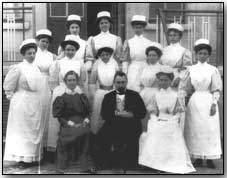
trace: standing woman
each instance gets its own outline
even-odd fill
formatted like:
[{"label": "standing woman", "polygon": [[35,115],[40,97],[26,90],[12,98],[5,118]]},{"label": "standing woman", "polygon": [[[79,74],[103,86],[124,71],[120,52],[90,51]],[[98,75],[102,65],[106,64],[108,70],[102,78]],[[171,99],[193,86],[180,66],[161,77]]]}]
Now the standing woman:
[{"label": "standing woman", "polygon": [[145,54],[146,52],[147,59],[142,71],[140,74],[140,85],[141,89],[140,94],[144,102],[146,107],[147,107],[153,94],[158,90],[158,81],[156,77],[156,73],[160,70],[162,66],[159,62],[160,58],[162,55],[162,45],[154,42],[147,48]]},{"label": "standing woman", "polygon": [[[51,66],[50,71],[50,81],[49,79],[51,89],[53,92],[52,103],[54,102],[57,96],[61,96],[65,91],[66,86],[63,79],[66,73],[71,70],[77,73],[79,77],[79,80],[78,85],[75,90],[79,93],[82,93],[83,88],[85,80],[86,80],[86,71],[84,67],[79,60],[75,60],[75,55],[77,51],[80,47],[76,40],[74,35],[67,35],[65,39],[61,44],[61,46],[64,51],[65,55],[65,57],[59,60],[55,60],[57,61]],[[55,152],[57,143],[59,128],[59,123],[57,119],[53,117],[52,112],[51,115],[49,122],[49,128],[47,144],[49,152],[50,151]]]},{"label": "standing woman", "polygon": [[47,29],[41,29],[43,30],[39,30],[36,34],[36,36],[38,47],[34,62],[34,63],[39,69],[42,75],[44,82],[45,80],[45,85],[43,89],[42,97],[43,101],[43,114],[42,118],[44,119],[45,123],[44,133],[43,140],[43,145],[44,149],[47,145],[47,141],[48,123],[50,114],[51,96],[51,91],[49,87],[48,80],[49,82],[49,74],[50,66],[52,65],[56,58],[56,56],[52,53],[48,51],[48,47],[52,40],[52,32]]},{"label": "standing woman", "polygon": [[207,63],[212,52],[212,48],[207,39],[200,39],[195,42],[195,47],[194,47],[196,59],[198,60],[198,63],[190,67],[188,74],[184,83],[179,88],[185,90],[189,95],[193,87],[195,91],[192,95],[187,106],[185,128],[185,135],[186,141],[191,157],[197,159],[194,163],[194,167],[202,167],[203,161],[201,160],[207,160],[207,167],[212,168],[216,168],[212,160],[215,159],[220,159],[222,151],[221,152],[220,129],[219,112],[217,103],[220,97],[220,93],[222,89],[222,82],[220,74],[217,68]]},{"label": "standing woman", "polygon": [[[86,41],[81,38],[80,39],[81,22],[81,17],[77,15],[73,14],[71,15],[69,15],[66,22],[66,27],[70,34],[75,36],[76,38],[75,37],[76,42],[80,45],[80,47],[76,53],[75,58],[75,59],[80,60],[83,65],[84,63],[85,55],[86,45]],[[60,46],[58,50],[58,58],[60,58],[64,57],[64,51]]]},{"label": "standing woman", "polygon": [[[93,110],[91,118],[91,130],[93,134],[96,134],[102,126],[103,122],[104,122],[101,118],[100,114],[102,101],[104,97],[104,95],[113,89],[113,81],[115,73],[119,70],[119,68],[117,62],[111,57],[113,52],[113,49],[108,47],[104,47],[99,49],[97,54],[98,58],[98,59],[95,63],[92,69],[90,85],[88,85],[95,89],[91,93],[93,97],[94,95]],[[98,86],[97,89],[98,89],[96,92],[96,86]]]},{"label": "standing woman", "polygon": [[146,17],[141,15],[134,15],[132,18],[131,23],[133,30],[135,34],[134,37],[124,42],[123,52],[121,60],[123,61],[122,64],[122,69],[126,74],[127,72],[128,80],[128,88],[134,90],[138,92],[140,91],[140,76],[142,69],[143,66],[146,61],[146,56],[145,52],[146,48],[153,42],[142,36],[145,28],[147,24],[146,19]]},{"label": "standing woman", "polygon": [[99,26],[101,32],[97,35],[93,37],[94,36],[89,37],[88,41],[88,45],[86,51],[86,59],[85,57],[86,63],[86,69],[90,72],[95,61],[96,59],[97,61],[97,53],[100,48],[105,47],[109,47],[113,49],[113,58],[118,62],[120,58],[122,47],[122,41],[120,37],[113,34],[109,32],[111,24],[111,17],[109,12],[107,11],[102,11],[97,14],[97,23]]},{"label": "standing woman", "polygon": [[6,140],[4,160],[11,161],[15,161],[19,163],[19,167],[22,168],[29,166],[35,162],[40,161],[41,157],[40,152],[40,146],[42,139],[44,127],[44,123],[42,117],[42,101],[40,95],[43,89],[44,85],[43,79],[41,74],[37,66],[33,64],[36,55],[37,47],[35,39],[28,39],[23,41],[20,47],[20,52],[23,56],[23,62],[13,66],[7,74],[3,85],[7,98],[10,99],[10,104],[7,127]]},{"label": "standing woman", "polygon": [[184,74],[186,67],[192,65],[192,56],[191,52],[187,49],[181,46],[180,41],[182,38],[183,33],[184,29],[180,24],[176,23],[171,23],[170,25],[169,23],[167,34],[168,32],[168,36],[170,43],[171,44],[163,49],[163,54],[160,61],[161,64],[170,66],[170,67],[174,68],[174,72],[175,78],[173,82],[174,87],[178,87],[180,80]]}]

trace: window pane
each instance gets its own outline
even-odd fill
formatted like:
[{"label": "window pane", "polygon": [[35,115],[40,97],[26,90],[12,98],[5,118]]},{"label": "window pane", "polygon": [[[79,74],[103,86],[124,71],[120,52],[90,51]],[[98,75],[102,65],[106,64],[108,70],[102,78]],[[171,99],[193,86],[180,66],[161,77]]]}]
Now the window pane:
[{"label": "window pane", "polygon": [[155,19],[156,17],[156,12],[159,8],[164,9],[164,3],[149,3],[149,19]]},{"label": "window pane", "polygon": [[53,17],[63,17],[67,16],[66,11],[66,3],[50,3],[50,16]]},{"label": "window pane", "polygon": [[83,3],[68,3],[68,12],[69,16],[71,14],[76,14],[82,16],[84,16],[83,11],[84,10],[83,7]]}]

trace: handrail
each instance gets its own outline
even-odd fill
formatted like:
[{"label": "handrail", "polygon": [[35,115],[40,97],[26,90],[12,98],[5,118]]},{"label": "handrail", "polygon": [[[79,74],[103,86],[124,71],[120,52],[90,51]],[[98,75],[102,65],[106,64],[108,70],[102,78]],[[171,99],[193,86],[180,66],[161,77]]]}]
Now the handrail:
[{"label": "handrail", "polygon": [[165,19],[163,12],[163,11],[160,7],[158,10],[159,16],[160,16],[163,27],[164,32],[166,37],[167,44],[169,45],[169,41],[167,31],[167,27]]}]

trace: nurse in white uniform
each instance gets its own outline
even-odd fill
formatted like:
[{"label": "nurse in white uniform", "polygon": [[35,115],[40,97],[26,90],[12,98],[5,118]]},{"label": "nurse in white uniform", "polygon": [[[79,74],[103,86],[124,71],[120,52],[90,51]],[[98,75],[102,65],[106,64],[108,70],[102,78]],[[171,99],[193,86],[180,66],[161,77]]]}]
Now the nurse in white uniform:
[{"label": "nurse in white uniform", "polygon": [[91,71],[93,65],[97,59],[97,53],[100,48],[105,47],[109,47],[113,49],[114,50],[112,56],[118,63],[119,61],[122,49],[122,41],[120,37],[113,34],[108,30],[110,30],[111,22],[112,22],[110,13],[107,11],[102,11],[97,14],[97,23],[99,26],[101,32],[98,35],[89,37],[88,41],[88,45],[86,51],[86,69],[89,71]]},{"label": "nurse in white uniform", "polygon": [[168,66],[164,66],[156,75],[158,79],[158,83],[159,87],[158,91],[154,94],[150,103],[147,109],[150,117],[147,128],[148,127],[147,131],[142,133],[140,138],[139,145],[139,164],[155,169],[167,172],[176,173],[181,173],[181,174],[194,172],[195,170],[191,162],[190,158],[184,139],[183,132],[180,126],[180,113],[184,112],[184,109],[179,102],[177,92],[170,87],[172,81],[174,77],[173,70]]},{"label": "nurse in white uniform", "polygon": [[52,40],[52,32],[47,29],[42,29],[38,31],[37,30],[36,37],[38,46],[36,56],[34,62],[34,63],[39,69],[42,75],[44,82],[45,80],[45,85],[43,89],[42,97],[43,101],[43,112],[42,116],[45,121],[45,126],[43,140],[43,147],[45,148],[47,145],[47,140],[48,124],[50,115],[51,95],[51,89],[50,91],[48,80],[49,82],[49,78],[50,72],[49,74],[50,66],[52,65],[56,58],[56,55],[48,51],[48,47]]},{"label": "nurse in white uniform", "polygon": [[204,166],[202,160],[206,160],[208,168],[216,168],[212,160],[221,158],[222,150],[221,150],[220,127],[220,123],[218,106],[217,101],[218,103],[220,97],[220,93],[222,89],[222,82],[220,74],[216,67],[207,63],[211,54],[212,48],[207,39],[200,39],[195,42],[195,47],[194,47],[196,59],[198,60],[198,63],[190,67],[188,74],[185,80],[182,84],[179,89],[186,91],[186,93],[190,95],[194,89],[194,92],[190,98],[187,108],[186,116],[185,129],[185,137],[186,141],[191,157],[196,159],[193,166],[200,167]]},{"label": "nurse in white uniform", "polygon": [[127,73],[128,79],[128,84],[127,88],[134,90],[138,92],[140,91],[140,75],[142,71],[142,69],[146,61],[146,56],[145,51],[148,46],[152,43],[149,39],[145,38],[143,35],[144,30],[147,24],[146,19],[146,17],[141,15],[134,15],[132,18],[131,23],[133,30],[135,34],[131,39],[125,41],[124,44],[121,60],[122,62],[122,68],[123,72]]},{"label": "nurse in white uniform", "polygon": [[23,41],[19,49],[23,57],[23,61],[17,64],[12,66],[7,74],[3,84],[7,99],[9,99],[10,103],[7,126],[6,139],[4,158],[5,161],[15,161],[19,163],[19,168],[24,168],[32,165],[32,163],[42,160],[41,149],[41,145],[44,128],[44,121],[42,117],[42,100],[40,96],[45,85],[42,74],[37,66],[33,63],[37,49],[37,45],[35,39],[28,39]]}]

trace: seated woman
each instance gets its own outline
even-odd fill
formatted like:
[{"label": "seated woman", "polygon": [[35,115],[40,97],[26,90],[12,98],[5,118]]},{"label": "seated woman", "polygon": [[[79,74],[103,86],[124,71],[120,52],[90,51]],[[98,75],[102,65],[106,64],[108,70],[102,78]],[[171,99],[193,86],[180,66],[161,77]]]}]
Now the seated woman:
[{"label": "seated woman", "polygon": [[192,166],[188,151],[185,143],[182,130],[180,126],[180,113],[185,110],[181,106],[177,96],[177,92],[170,88],[171,83],[174,77],[171,67],[163,66],[162,70],[156,74],[156,75],[159,80],[159,90],[153,96],[152,101],[148,107],[148,112],[150,112],[150,119],[148,122],[148,126],[147,132],[143,132],[140,138],[139,149],[139,164],[144,166],[163,171],[173,173],[189,173],[195,171],[194,167]]},{"label": "seated woman", "polygon": [[89,128],[88,126],[89,122],[90,122],[88,118],[90,113],[89,103],[87,98],[84,94],[76,92],[75,89],[77,85],[78,79],[78,75],[74,71],[70,71],[65,74],[64,81],[66,85],[65,93],[61,96],[57,97],[53,104],[53,116],[59,119],[60,126],[59,137],[57,143],[57,152],[56,165],[57,171],[62,173],[62,169],[65,169],[70,161],[74,161],[76,156],[75,155],[75,144],[78,138],[79,137],[89,132]]}]

